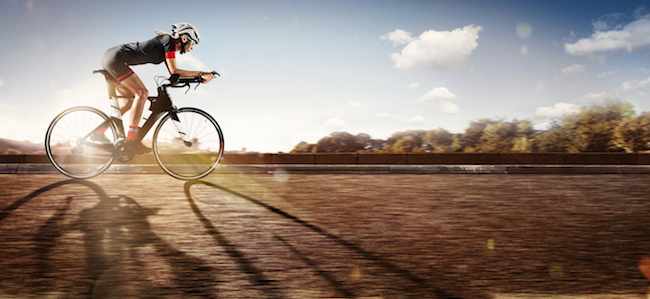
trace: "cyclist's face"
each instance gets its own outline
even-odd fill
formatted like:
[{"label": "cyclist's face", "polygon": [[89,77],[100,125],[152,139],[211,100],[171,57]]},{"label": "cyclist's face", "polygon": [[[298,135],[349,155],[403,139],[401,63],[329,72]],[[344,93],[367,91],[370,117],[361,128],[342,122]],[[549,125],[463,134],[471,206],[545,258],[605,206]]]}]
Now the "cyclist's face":
[{"label": "cyclist's face", "polygon": [[184,51],[182,52],[186,53],[192,50],[193,50],[194,43],[190,41],[188,37],[184,35],[182,35],[181,38],[182,42],[185,43],[186,43],[184,49],[183,49]]}]

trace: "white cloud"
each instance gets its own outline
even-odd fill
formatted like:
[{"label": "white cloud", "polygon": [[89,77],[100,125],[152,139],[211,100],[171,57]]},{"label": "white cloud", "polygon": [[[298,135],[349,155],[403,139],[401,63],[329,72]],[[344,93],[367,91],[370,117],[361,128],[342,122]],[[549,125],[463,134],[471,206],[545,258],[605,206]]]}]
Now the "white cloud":
[{"label": "white cloud", "polygon": [[586,69],[587,68],[583,65],[577,64],[573,64],[561,70],[563,74],[568,75],[577,75],[585,71]]},{"label": "white cloud", "polygon": [[358,108],[362,105],[358,102],[356,101],[352,101],[348,103],[348,107],[354,108]]},{"label": "white cloud", "polygon": [[456,95],[451,92],[445,87],[436,87],[430,91],[420,98],[421,103],[422,102],[427,101],[438,101],[456,99],[457,97]]},{"label": "white cloud", "polygon": [[408,86],[409,89],[414,89],[419,87],[420,85],[419,83],[415,82],[411,83]]},{"label": "white cloud", "polygon": [[623,93],[636,92],[642,93],[641,90],[649,86],[650,86],[650,77],[646,79],[641,81],[627,81],[622,83],[615,89],[611,91],[591,92],[580,98],[574,99],[574,101],[583,102],[597,102],[605,100],[614,98],[621,97]]},{"label": "white cloud", "polygon": [[445,114],[457,114],[460,112],[460,108],[455,104],[450,101],[457,98],[457,97],[454,93],[450,92],[446,87],[436,87],[424,95],[420,98],[420,102],[432,101],[441,102],[441,112]]},{"label": "white cloud", "polygon": [[645,6],[641,6],[637,8],[634,13],[634,17],[638,19],[645,18],[650,18],[650,13],[647,13],[647,9]]},{"label": "white cloud", "polygon": [[424,125],[428,122],[423,117],[418,115],[418,116],[413,117],[408,120],[409,125],[410,124],[417,125]]},{"label": "white cloud", "polygon": [[400,53],[392,53],[391,57],[395,62],[395,67],[401,70],[406,70],[421,67],[442,71],[448,71],[456,68],[462,65],[466,59],[478,46],[477,40],[479,37],[478,33],[483,30],[481,26],[477,26],[472,24],[464,27],[455,29],[451,31],[442,31],[430,30],[423,33],[418,38],[413,38],[410,33],[399,29],[386,35],[381,36],[382,39],[388,39],[393,41],[394,45],[406,45]]},{"label": "white cloud", "polygon": [[618,90],[616,91],[627,92],[632,91],[636,91],[650,85],[650,76],[648,79],[638,82],[640,81],[627,81],[621,84]]},{"label": "white cloud", "polygon": [[325,129],[332,131],[334,131],[343,130],[347,128],[347,125],[345,121],[337,117],[333,117],[335,118],[328,119],[325,123]]},{"label": "white cloud", "polygon": [[621,27],[621,25],[618,25],[614,26],[615,23],[620,19],[625,17],[625,14],[619,13],[611,13],[613,14],[608,14],[600,17],[596,20],[592,21],[592,27],[593,25],[595,31],[601,31],[608,30],[614,27],[617,29]]},{"label": "white cloud", "polygon": [[611,98],[611,94],[605,91],[603,91],[598,93],[594,92],[591,92],[580,98],[574,99],[574,101],[583,102],[596,102],[604,100]]},{"label": "white cloud", "polygon": [[483,75],[483,73],[479,71],[476,71],[475,69],[471,69],[467,71],[466,74],[471,75],[479,76],[479,77]]},{"label": "white cloud", "polygon": [[638,92],[643,94],[642,90],[650,85],[650,77],[647,79],[640,81],[626,81],[622,83],[615,89],[610,91],[592,92],[589,93],[580,98],[574,99],[575,101],[582,102],[597,102],[609,99],[621,97],[623,93]]},{"label": "white cloud", "polygon": [[396,29],[396,30],[385,35],[380,36],[380,39],[385,40],[389,40],[393,42],[393,46],[409,44],[408,43],[415,39],[411,36],[411,33],[400,29]]},{"label": "white cloud", "polygon": [[602,72],[597,74],[597,77],[603,79],[601,78],[605,78],[607,76],[615,74],[620,70],[614,70],[616,71]]},{"label": "white cloud", "polygon": [[379,113],[376,115],[380,118],[385,119],[389,118],[391,114],[389,113],[382,112],[384,113]]},{"label": "white cloud", "polygon": [[578,105],[567,103],[558,103],[552,106],[542,107],[538,107],[535,112],[533,118],[536,119],[549,119],[559,117],[565,114],[577,112],[580,109]]},{"label": "white cloud", "polygon": [[190,53],[185,53],[187,54],[177,55],[176,58],[179,68],[185,69],[193,71],[209,71],[205,64],[196,58]]},{"label": "white cloud", "polygon": [[449,101],[442,101],[441,106],[442,104],[442,113],[447,114],[452,114],[452,115],[460,113],[460,108],[456,105],[453,103]]},{"label": "white cloud", "polygon": [[591,37],[581,39],[574,43],[564,43],[565,50],[568,54],[575,55],[585,55],[608,51],[623,50],[630,52],[635,48],[650,45],[650,19],[640,19],[626,25],[621,28],[617,27],[615,29],[607,31],[601,31],[600,29],[606,26],[602,23],[595,22],[594,27],[596,31]]}]

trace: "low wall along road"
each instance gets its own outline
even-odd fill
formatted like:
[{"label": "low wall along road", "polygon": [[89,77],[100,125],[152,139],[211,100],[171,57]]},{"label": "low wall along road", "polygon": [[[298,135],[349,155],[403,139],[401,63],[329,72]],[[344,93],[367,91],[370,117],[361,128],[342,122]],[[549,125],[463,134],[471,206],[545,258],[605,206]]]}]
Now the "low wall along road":
[{"label": "low wall along road", "polygon": [[[413,154],[383,154],[349,153],[292,154],[277,153],[273,154],[224,154],[221,164],[353,164],[366,165],[370,164],[389,165],[534,165],[650,165],[650,153],[575,153],[467,153]],[[46,155],[1,155],[0,163],[49,163]],[[130,164],[156,164],[154,155],[146,155],[135,158]]]}]

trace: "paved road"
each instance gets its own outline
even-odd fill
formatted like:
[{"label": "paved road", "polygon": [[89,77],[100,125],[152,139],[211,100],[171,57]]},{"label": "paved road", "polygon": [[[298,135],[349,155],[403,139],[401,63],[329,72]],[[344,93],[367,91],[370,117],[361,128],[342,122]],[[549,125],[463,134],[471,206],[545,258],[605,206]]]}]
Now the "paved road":
[{"label": "paved road", "polygon": [[197,182],[183,182],[161,174],[106,174],[86,181],[68,180],[60,175],[0,175],[0,298],[381,298],[535,298],[569,294],[589,298],[642,298],[650,283],[637,269],[638,260],[650,254],[650,175],[355,175],[351,174],[309,175],[280,173],[272,174],[216,174]]}]

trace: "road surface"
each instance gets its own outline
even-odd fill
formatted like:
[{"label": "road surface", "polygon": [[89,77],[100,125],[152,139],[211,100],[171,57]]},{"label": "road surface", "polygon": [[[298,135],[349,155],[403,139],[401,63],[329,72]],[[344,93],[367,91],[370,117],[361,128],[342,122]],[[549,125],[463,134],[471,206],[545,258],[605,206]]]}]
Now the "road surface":
[{"label": "road surface", "polygon": [[642,298],[650,285],[636,264],[650,253],[650,175],[417,175],[291,174],[279,172],[274,174],[213,174],[202,181],[184,182],[162,174],[104,174],[89,180],[70,180],[59,174],[0,175],[0,298],[532,298],[566,296],[590,298]]}]

